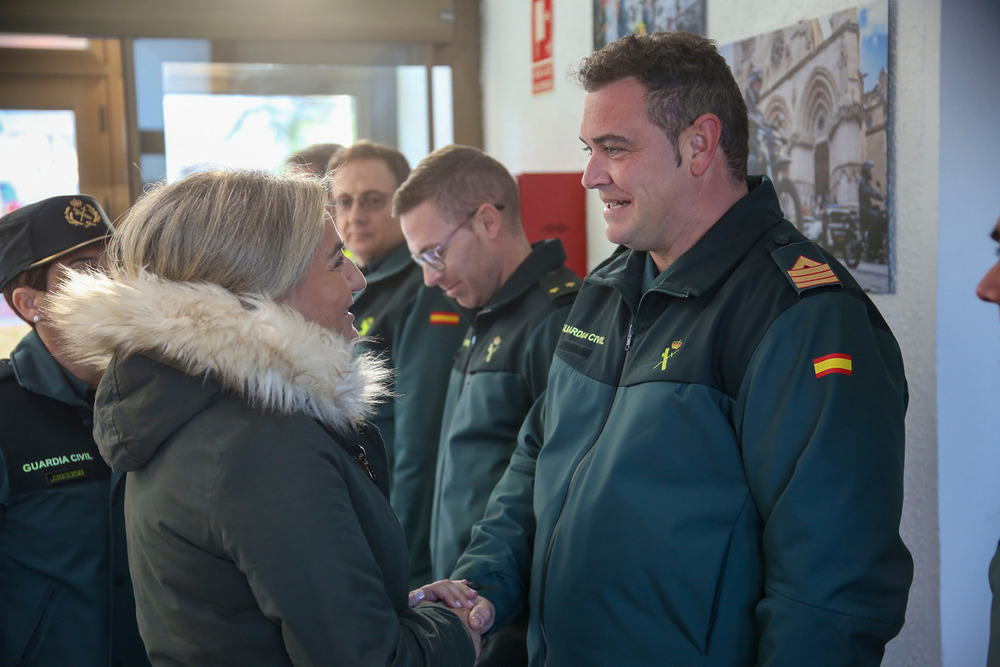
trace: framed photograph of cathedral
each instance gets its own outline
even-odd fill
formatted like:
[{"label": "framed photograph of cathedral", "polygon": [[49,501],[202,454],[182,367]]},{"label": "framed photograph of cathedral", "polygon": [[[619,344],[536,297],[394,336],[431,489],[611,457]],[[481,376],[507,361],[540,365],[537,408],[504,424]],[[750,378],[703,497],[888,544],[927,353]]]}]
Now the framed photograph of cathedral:
[{"label": "framed photograph of cathedral", "polygon": [[593,0],[594,24],[594,50],[599,49],[608,43],[629,34],[640,34],[657,31],[672,31],[677,30],[706,35],[706,0]]},{"label": "framed photograph of cathedral", "polygon": [[720,47],[744,93],[750,119],[750,174],[767,174],[775,184],[786,217],[846,265],[865,290],[874,293],[895,292],[893,259],[894,237],[891,221],[889,142],[890,76],[889,57],[888,0],[881,0]]}]

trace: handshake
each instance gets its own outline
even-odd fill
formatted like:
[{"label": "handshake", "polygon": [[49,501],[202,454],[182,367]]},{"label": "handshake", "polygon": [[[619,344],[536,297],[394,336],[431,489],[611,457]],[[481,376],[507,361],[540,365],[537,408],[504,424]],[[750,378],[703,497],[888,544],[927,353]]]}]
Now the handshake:
[{"label": "handshake", "polygon": [[475,646],[477,663],[481,649],[481,637],[493,627],[495,609],[492,603],[473,589],[468,586],[466,580],[440,580],[410,592],[409,597],[409,606],[413,607],[422,602],[430,602],[440,604],[447,607],[457,614],[466,627]]}]

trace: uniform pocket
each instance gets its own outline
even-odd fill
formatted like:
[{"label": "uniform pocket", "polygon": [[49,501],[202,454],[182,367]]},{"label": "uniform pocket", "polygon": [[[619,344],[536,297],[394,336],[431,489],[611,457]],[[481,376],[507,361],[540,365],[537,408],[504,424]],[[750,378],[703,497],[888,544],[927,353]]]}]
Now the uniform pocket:
[{"label": "uniform pocket", "polygon": [[24,641],[18,652],[19,657],[17,666],[35,664],[46,639],[49,635],[54,610],[60,590],[55,586],[51,586],[43,597],[40,603],[33,613],[31,623],[27,626],[27,630],[24,635]]},{"label": "uniform pocket", "polygon": [[580,359],[586,359],[592,352],[592,347],[578,343],[568,338],[562,337],[557,344],[556,353],[564,353],[569,356]]}]

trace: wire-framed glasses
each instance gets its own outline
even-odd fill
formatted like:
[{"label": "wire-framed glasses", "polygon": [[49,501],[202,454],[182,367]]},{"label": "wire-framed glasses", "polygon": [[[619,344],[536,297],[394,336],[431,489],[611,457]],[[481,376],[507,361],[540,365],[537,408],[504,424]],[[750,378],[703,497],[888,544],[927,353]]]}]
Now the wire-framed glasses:
[{"label": "wire-framed glasses", "polygon": [[370,190],[364,192],[358,197],[346,192],[331,198],[334,205],[335,215],[337,211],[349,212],[356,200],[362,210],[368,213],[372,213],[381,210],[388,204],[391,197],[391,193],[385,193],[374,190]]},{"label": "wire-framed glasses", "polygon": [[[445,268],[445,261],[442,254],[448,244],[459,230],[471,221],[483,206],[481,205],[470,213],[462,223],[457,226],[438,244],[432,248],[419,253],[411,253],[411,257],[413,261],[422,267],[426,265],[438,271],[443,271]],[[502,204],[492,204],[498,211],[502,211],[506,206]]]}]

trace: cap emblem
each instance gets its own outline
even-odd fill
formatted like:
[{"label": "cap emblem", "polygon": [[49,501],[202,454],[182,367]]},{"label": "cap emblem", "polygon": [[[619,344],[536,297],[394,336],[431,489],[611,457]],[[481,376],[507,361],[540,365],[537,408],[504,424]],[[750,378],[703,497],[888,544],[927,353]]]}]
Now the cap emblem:
[{"label": "cap emblem", "polygon": [[94,206],[79,199],[73,198],[69,203],[64,212],[65,218],[69,224],[79,227],[89,228],[97,226],[101,220],[101,216]]}]

